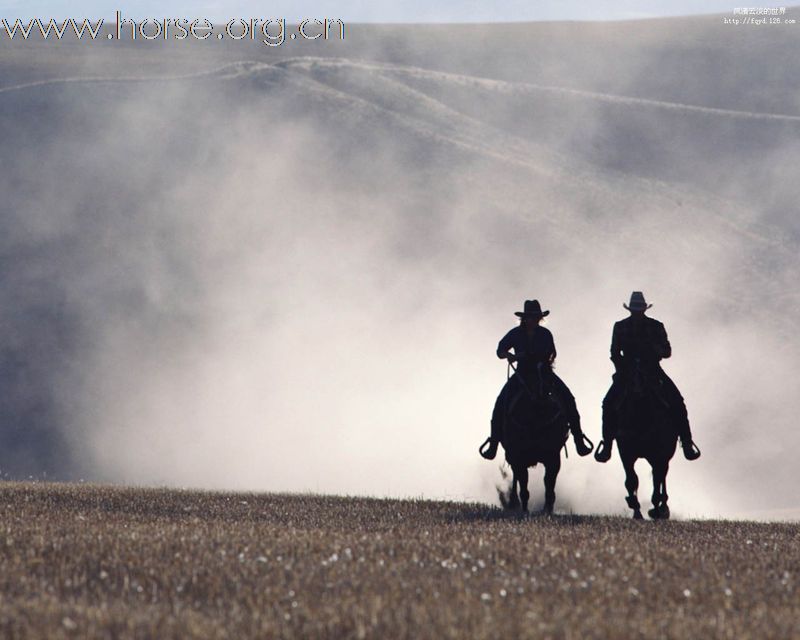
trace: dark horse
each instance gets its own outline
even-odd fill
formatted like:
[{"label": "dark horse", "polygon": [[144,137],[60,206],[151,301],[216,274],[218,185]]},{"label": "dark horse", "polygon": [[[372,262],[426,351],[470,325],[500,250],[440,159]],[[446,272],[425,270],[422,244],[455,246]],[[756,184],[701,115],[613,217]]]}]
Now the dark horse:
[{"label": "dark horse", "polygon": [[633,519],[643,519],[637,495],[639,480],[634,468],[636,461],[642,457],[651,465],[653,480],[652,508],[647,512],[652,519],[666,519],[670,518],[666,481],[670,461],[675,453],[678,437],[678,433],[671,415],[669,405],[661,388],[661,378],[658,368],[646,368],[636,359],[626,380],[616,406],[617,438],[619,452],[626,475],[625,485],[628,492],[626,503],[634,511]]},{"label": "dark horse", "polygon": [[543,367],[523,378],[517,373],[517,383],[513,391],[508,394],[502,442],[506,459],[512,470],[513,476],[508,505],[511,509],[520,506],[523,512],[527,511],[530,494],[528,490],[528,468],[540,463],[544,465],[545,504],[543,510],[547,514],[552,513],[555,501],[555,486],[561,463],[560,451],[566,442],[569,430],[566,414],[551,387],[546,369]]}]

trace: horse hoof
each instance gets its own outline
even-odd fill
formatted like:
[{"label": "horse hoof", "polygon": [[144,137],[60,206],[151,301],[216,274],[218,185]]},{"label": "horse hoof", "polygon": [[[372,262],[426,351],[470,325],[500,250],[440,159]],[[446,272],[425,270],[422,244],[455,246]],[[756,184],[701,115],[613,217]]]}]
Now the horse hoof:
[{"label": "horse hoof", "polygon": [[634,512],[633,519],[636,520],[643,520],[643,516],[641,512],[642,511],[636,511]]},{"label": "horse hoof", "polygon": [[554,509],[553,505],[549,505],[545,504],[542,510],[542,514],[545,515],[550,516],[548,515],[553,515]]},{"label": "horse hoof", "polygon": [[648,514],[651,519],[662,519],[666,520],[670,518],[670,511],[668,505],[660,505],[649,510]]}]

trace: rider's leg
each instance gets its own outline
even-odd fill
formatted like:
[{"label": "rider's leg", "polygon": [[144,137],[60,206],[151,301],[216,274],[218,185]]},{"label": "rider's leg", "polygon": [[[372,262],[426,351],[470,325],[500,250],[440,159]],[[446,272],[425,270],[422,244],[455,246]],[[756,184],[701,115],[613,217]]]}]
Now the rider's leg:
[{"label": "rider's leg", "polygon": [[578,454],[582,456],[588,455],[592,451],[592,447],[587,442],[581,427],[580,417],[574,397],[564,382],[553,371],[552,376],[554,390],[561,400],[561,404],[565,412]]},{"label": "rider's leg", "polygon": [[492,441],[499,442],[502,438],[503,417],[505,405],[505,386],[504,388],[497,397],[492,414],[491,421],[491,432],[490,437]]},{"label": "rider's leg", "polygon": [[505,418],[506,404],[509,391],[512,385],[510,381],[514,379],[512,376],[503,387],[496,400],[492,414],[491,421],[491,431],[489,439],[484,444],[489,446],[485,451],[482,445],[480,452],[484,458],[491,460],[496,457],[498,446],[503,436],[503,426]]},{"label": "rider's leg", "polygon": [[685,402],[679,390],[672,380],[665,374],[663,378],[664,387],[668,394],[671,407],[671,411],[685,457],[689,460],[694,460],[700,457],[700,453],[693,441]]},{"label": "rider's leg", "polygon": [[610,458],[613,446],[613,441],[616,436],[616,424],[614,406],[617,394],[617,385],[613,383],[603,400],[602,411],[602,427],[603,439],[599,445],[594,458],[600,462],[607,462]]}]

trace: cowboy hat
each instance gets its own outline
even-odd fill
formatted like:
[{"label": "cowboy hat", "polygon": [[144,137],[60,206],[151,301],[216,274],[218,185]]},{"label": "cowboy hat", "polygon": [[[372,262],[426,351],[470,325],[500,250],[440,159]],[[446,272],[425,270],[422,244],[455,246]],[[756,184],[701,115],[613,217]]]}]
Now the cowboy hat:
[{"label": "cowboy hat", "polygon": [[524,303],[524,311],[520,312],[515,312],[515,315],[521,318],[530,317],[534,317],[541,318],[547,316],[550,312],[549,310],[543,311],[538,300],[526,300]]},{"label": "cowboy hat", "polygon": [[623,307],[627,310],[632,311],[645,311],[654,305],[650,304],[647,304],[643,294],[641,291],[634,291],[631,295],[629,306],[623,303]]}]

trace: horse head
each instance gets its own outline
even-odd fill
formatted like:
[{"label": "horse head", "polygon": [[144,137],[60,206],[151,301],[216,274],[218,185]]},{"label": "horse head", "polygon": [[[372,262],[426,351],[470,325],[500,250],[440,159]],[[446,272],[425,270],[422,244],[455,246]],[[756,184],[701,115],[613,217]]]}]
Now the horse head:
[{"label": "horse head", "polygon": [[560,404],[551,390],[551,384],[543,367],[523,374],[517,373],[519,384],[517,390],[509,399],[506,417],[507,421],[506,434],[510,443],[525,444],[530,447],[536,443],[540,446],[551,447],[550,442],[559,442],[556,449],[561,447],[561,432],[566,424],[564,412]]},{"label": "horse head", "polygon": [[622,438],[634,434],[645,437],[652,430],[661,430],[664,425],[670,424],[669,415],[669,406],[664,397],[659,374],[657,368],[638,358],[633,358],[630,363],[622,382],[623,388],[617,404],[618,428]]}]

